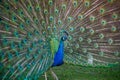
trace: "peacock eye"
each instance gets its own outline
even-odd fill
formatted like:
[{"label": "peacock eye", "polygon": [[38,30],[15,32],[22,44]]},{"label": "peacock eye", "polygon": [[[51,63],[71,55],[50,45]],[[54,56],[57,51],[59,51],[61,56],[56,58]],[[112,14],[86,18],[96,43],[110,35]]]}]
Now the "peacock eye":
[{"label": "peacock eye", "polygon": [[59,25],[63,23],[62,22],[61,20],[58,20],[58,23]]},{"label": "peacock eye", "polygon": [[65,10],[66,8],[66,4],[62,4],[62,9]]},{"label": "peacock eye", "polygon": [[53,21],[54,17],[53,19],[53,16],[50,16],[49,20],[52,21]]},{"label": "peacock eye", "polygon": [[48,1],[49,5],[53,5],[53,1],[51,0]]},{"label": "peacock eye", "polygon": [[48,10],[46,8],[44,11],[44,14],[47,14],[48,12]]},{"label": "peacock eye", "polygon": [[112,32],[114,32],[118,29],[114,26],[112,26],[111,29]]},{"label": "peacock eye", "polygon": [[73,1],[74,8],[75,7],[77,7],[78,3],[77,5],[77,1]]},{"label": "peacock eye", "polygon": [[55,9],[55,13],[58,14],[59,12],[59,10],[57,9]]}]

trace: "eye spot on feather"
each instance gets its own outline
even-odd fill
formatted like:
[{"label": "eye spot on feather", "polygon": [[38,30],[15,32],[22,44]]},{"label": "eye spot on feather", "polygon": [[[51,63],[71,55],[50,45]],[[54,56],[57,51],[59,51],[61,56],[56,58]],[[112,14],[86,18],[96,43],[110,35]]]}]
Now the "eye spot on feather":
[{"label": "eye spot on feather", "polygon": [[53,5],[53,1],[51,0],[49,0],[48,3],[51,7]]},{"label": "eye spot on feather", "polygon": [[98,43],[94,43],[94,48],[99,48],[99,47]]},{"label": "eye spot on feather", "polygon": [[113,20],[114,19],[118,19],[118,14],[114,13],[112,15]]},{"label": "eye spot on feather", "polygon": [[114,26],[112,26],[111,29],[112,32],[116,32],[117,30],[118,29]]},{"label": "eye spot on feather", "polygon": [[79,42],[82,42],[84,39],[81,37],[79,37]]},{"label": "eye spot on feather", "polygon": [[68,52],[73,53],[73,49],[69,49],[71,50]]},{"label": "eye spot on feather", "polygon": [[82,14],[79,14],[78,17],[79,20],[83,20],[84,18]]},{"label": "eye spot on feather", "polygon": [[95,32],[93,29],[90,29],[89,31],[92,36]]},{"label": "eye spot on feather", "polygon": [[100,8],[100,11],[99,9],[100,14],[104,14],[105,13],[105,9],[104,8]]},{"label": "eye spot on feather", "polygon": [[113,39],[111,38],[108,39],[108,44],[111,45],[113,44]]},{"label": "eye spot on feather", "polygon": [[59,10],[57,9],[56,8],[54,12],[57,14],[59,13]]},{"label": "eye spot on feather", "polygon": [[53,19],[53,16],[50,16],[49,19],[51,21],[53,21],[54,17]]},{"label": "eye spot on feather", "polygon": [[100,39],[103,39],[104,38],[104,34],[100,33],[99,36]]},{"label": "eye spot on feather", "polygon": [[62,23],[62,21],[60,20],[58,20],[58,24],[61,25]]},{"label": "eye spot on feather", "polygon": [[48,10],[46,9],[44,9],[44,14],[48,14]]},{"label": "eye spot on feather", "polygon": [[84,27],[80,27],[80,31],[81,33],[85,32],[85,28]]},{"label": "eye spot on feather", "polygon": [[95,20],[95,16],[92,16],[92,14],[89,18],[91,22],[94,22]]},{"label": "eye spot on feather", "polygon": [[101,21],[101,25],[104,26],[106,26],[107,22],[106,20],[102,19]]},{"label": "eye spot on feather", "polygon": [[90,5],[90,1],[88,0],[84,0],[84,3],[85,7],[89,7]]},{"label": "eye spot on feather", "polygon": [[73,26],[72,28],[71,26],[69,29],[70,32],[73,32],[74,30]]},{"label": "eye spot on feather", "polygon": [[100,51],[99,54],[100,56],[104,56],[104,52],[102,51]]},{"label": "eye spot on feather", "polygon": [[90,38],[87,39],[88,44],[90,44],[92,41],[92,39]]},{"label": "eye spot on feather", "polygon": [[40,11],[41,9],[39,5],[37,5],[35,9],[36,11]]},{"label": "eye spot on feather", "polygon": [[68,38],[68,40],[72,40],[72,36],[69,35]]},{"label": "eye spot on feather", "polygon": [[76,0],[73,1],[73,6],[76,7],[77,7],[78,4]]},{"label": "eye spot on feather", "polygon": [[66,4],[62,4],[62,6],[61,6],[64,11],[66,8]]}]

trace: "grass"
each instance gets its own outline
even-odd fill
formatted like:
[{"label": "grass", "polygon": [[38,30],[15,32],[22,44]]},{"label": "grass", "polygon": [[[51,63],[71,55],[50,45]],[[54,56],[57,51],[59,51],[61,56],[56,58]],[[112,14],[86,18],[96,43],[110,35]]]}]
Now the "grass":
[{"label": "grass", "polygon": [[[112,68],[99,68],[85,67],[78,66],[66,64],[63,65],[58,67],[54,67],[53,70],[56,74],[58,76],[59,80],[120,80],[120,66],[119,66]],[[47,72],[48,80],[54,80],[51,74],[50,75],[50,71]],[[39,80],[45,80],[43,75]]]}]

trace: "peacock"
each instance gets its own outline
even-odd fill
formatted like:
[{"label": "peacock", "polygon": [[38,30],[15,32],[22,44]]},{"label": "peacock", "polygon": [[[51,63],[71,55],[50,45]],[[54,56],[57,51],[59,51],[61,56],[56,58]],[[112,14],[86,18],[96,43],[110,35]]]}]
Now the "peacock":
[{"label": "peacock", "polygon": [[38,80],[45,73],[46,80],[47,80],[47,76],[46,71],[50,69],[55,79],[58,80],[56,74],[52,71],[52,67],[60,66],[64,63],[82,66],[99,67],[113,67],[120,64],[120,0],[0,0],[0,70],[0,74],[1,80]]}]

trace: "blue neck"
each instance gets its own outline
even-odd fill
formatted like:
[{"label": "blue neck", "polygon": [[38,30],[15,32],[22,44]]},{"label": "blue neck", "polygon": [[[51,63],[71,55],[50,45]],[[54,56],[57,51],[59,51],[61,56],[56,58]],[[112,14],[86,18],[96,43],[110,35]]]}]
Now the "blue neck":
[{"label": "blue neck", "polygon": [[64,41],[61,40],[59,46],[58,51],[55,53],[53,65],[51,66],[58,66],[63,64],[64,52]]}]

